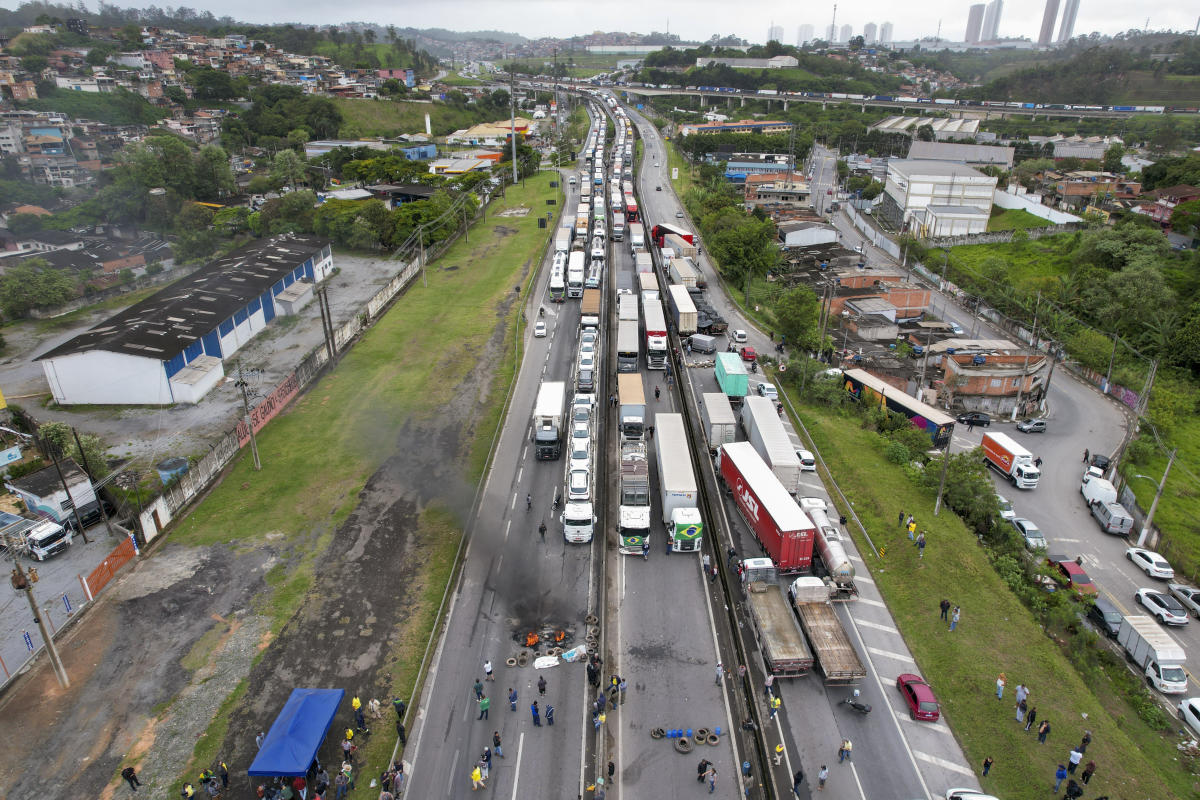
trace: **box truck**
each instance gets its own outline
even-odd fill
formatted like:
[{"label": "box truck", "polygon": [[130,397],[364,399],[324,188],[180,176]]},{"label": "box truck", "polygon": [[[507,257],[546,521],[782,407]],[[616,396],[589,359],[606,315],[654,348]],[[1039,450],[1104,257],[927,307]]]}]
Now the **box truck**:
[{"label": "box truck", "polygon": [[[698,486],[692,462],[682,415],[677,413],[657,413],[655,417],[655,435],[662,521],[671,540],[670,544],[672,552],[696,552],[700,550],[702,530],[698,508]],[[695,513],[681,514],[685,510]]]},{"label": "box truck", "polygon": [[748,393],[748,373],[742,360],[737,354],[725,352],[716,354],[715,365],[715,374],[717,383],[732,404],[737,405],[741,403]]},{"label": "box truck", "polygon": [[779,570],[785,573],[811,570],[815,532],[814,526],[749,442],[734,442],[722,446],[718,455],[718,469],[722,479],[733,495],[740,511],[756,538]]},{"label": "box truck", "polygon": [[565,382],[545,382],[540,387],[533,412],[533,438],[535,446],[535,456],[537,460],[557,460],[561,454],[561,439],[563,407],[565,399]]},{"label": "box truck", "polygon": [[624,441],[621,446],[621,457],[619,477],[618,532],[620,540],[619,553],[640,555],[643,542],[648,543],[650,534],[651,510],[648,452],[644,441]]},{"label": "box truck", "polygon": [[727,396],[722,393],[704,393],[702,397],[701,410],[705,436],[711,452],[715,453],[721,445],[736,441],[737,429],[737,419]]},{"label": "box truck", "polygon": [[1122,620],[1117,640],[1126,653],[1128,659],[1133,662],[1151,684],[1165,694],[1180,694],[1188,691],[1188,678],[1185,670],[1186,654],[1182,647],[1149,616],[1127,616]]},{"label": "box truck", "polygon": [[985,463],[1008,478],[1011,483],[1019,489],[1036,489],[1041,473],[1035,465],[1033,454],[1005,433],[984,433],[981,445],[984,453]]},{"label": "box truck", "polygon": [[747,396],[741,410],[742,426],[750,443],[789,492],[794,493],[798,490],[801,472],[801,464],[791,440],[780,419],[775,402],[765,397]]},{"label": "box truck", "polygon": [[668,296],[671,314],[674,321],[677,332],[680,336],[687,336],[697,331],[697,310],[686,287],[678,284],[671,284],[668,288]]},{"label": "box truck", "polygon": [[580,330],[598,330],[600,322],[600,309],[601,293],[599,289],[584,289],[581,304]]}]

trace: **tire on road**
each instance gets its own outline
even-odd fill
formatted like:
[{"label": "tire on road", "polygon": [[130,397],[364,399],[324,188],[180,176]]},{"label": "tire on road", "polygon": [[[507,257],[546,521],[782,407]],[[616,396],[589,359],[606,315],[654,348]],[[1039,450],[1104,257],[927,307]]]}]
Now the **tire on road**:
[{"label": "tire on road", "polygon": [[682,736],[675,739],[674,743],[674,747],[676,751],[682,754],[687,754],[692,752],[693,748],[693,743],[690,737]]}]

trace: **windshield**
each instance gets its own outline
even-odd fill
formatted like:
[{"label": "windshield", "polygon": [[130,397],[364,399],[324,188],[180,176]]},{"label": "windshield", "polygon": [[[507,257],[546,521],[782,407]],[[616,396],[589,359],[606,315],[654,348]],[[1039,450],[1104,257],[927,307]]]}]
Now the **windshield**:
[{"label": "windshield", "polygon": [[592,524],[590,515],[582,514],[573,517],[569,511],[564,515],[564,524],[568,526],[584,526]]},{"label": "windshield", "polygon": [[1179,666],[1161,666],[1162,680],[1166,682],[1179,683],[1185,683],[1187,679],[1184,670]]},{"label": "windshield", "polygon": [[928,701],[924,701],[919,704],[920,710],[926,712],[934,712],[938,710],[938,705],[936,702]]}]

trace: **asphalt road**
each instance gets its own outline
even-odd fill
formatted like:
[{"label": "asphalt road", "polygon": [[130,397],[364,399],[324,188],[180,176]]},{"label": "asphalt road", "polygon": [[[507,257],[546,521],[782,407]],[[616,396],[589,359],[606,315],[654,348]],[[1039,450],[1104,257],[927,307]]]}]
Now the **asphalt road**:
[{"label": "asphalt road", "polygon": [[[860,600],[839,607],[839,614],[870,673],[861,686],[864,698],[875,707],[870,717],[863,717],[838,707],[850,690],[826,687],[818,674],[777,682],[785,707],[780,717],[790,768],[803,767],[811,784],[822,764],[829,766],[832,775],[823,794],[832,798],[927,797],[954,786],[979,786],[945,721],[933,724],[911,722],[901,708],[899,695],[894,686],[895,676],[916,666],[878,592],[863,569],[859,580]],[[661,220],[673,221],[681,205],[671,190],[663,143],[652,125],[634,112],[630,112],[646,143],[641,183],[641,201],[648,224]],[[721,289],[710,262],[702,255],[699,261],[709,285],[708,299],[728,319],[730,327],[748,330],[751,346],[768,353],[773,344],[745,320]],[[723,525],[732,532],[737,548],[742,555],[757,555],[760,550],[732,502],[726,499]],[[711,368],[689,369],[689,392],[719,391]],[[837,764],[837,748],[841,738],[851,738],[857,763]],[[813,172],[828,183],[835,175],[832,155],[819,159]],[[808,495],[829,498],[822,485],[809,473],[804,491]],[[761,659],[751,668],[762,676]],[[870,767],[886,763],[887,770]],[[661,183],[663,192],[654,190]]]}]

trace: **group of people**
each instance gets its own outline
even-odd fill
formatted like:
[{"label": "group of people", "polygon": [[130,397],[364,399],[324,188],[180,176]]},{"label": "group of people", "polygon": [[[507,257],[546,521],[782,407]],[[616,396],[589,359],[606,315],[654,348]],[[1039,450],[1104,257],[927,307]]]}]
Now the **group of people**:
[{"label": "group of people", "polygon": [[918,549],[918,558],[923,560],[923,556],[926,545],[926,531],[922,530],[918,533],[915,518],[910,514],[906,515],[901,509],[898,516],[898,521],[902,528],[907,532],[908,538]]}]

